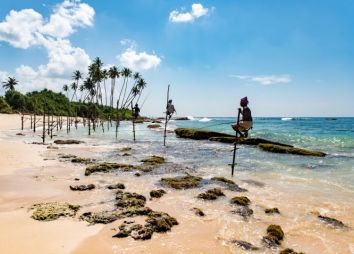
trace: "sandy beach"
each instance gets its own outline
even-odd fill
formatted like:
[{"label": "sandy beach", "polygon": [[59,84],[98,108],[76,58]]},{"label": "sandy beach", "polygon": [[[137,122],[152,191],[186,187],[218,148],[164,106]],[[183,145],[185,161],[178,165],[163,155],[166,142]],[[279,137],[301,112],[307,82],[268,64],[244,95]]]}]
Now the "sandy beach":
[{"label": "sandy beach", "polygon": [[[330,189],[320,183],[305,183],[296,178],[283,180],[281,175],[269,175],[245,172],[240,172],[232,179],[241,187],[249,191],[240,193],[222,187],[224,196],[212,201],[206,201],[195,198],[199,193],[216,186],[215,184],[203,185],[197,188],[178,190],[162,186],[167,193],[159,199],[149,199],[149,192],[154,189],[161,188],[160,179],[167,176],[188,173],[199,175],[205,179],[215,176],[231,177],[219,173],[197,168],[191,169],[186,165],[174,163],[157,173],[142,173],[140,177],[135,176],[136,171],[101,173],[84,176],[86,165],[73,163],[69,160],[60,157],[67,154],[94,159],[98,162],[104,162],[108,155],[120,163],[137,163],[143,158],[151,155],[144,145],[119,142],[114,147],[106,146],[94,139],[86,139],[84,144],[55,146],[59,149],[48,149],[46,145],[32,145],[31,140],[40,140],[39,133],[34,134],[27,128],[20,132],[20,115],[0,115],[0,239],[1,253],[11,254],[20,253],[62,253],[82,254],[87,253],[250,253],[236,246],[234,240],[247,241],[261,248],[254,253],[279,253],[281,249],[289,248],[306,253],[354,254],[354,196],[352,192],[344,191],[340,187]],[[172,227],[171,231],[164,233],[154,233],[151,240],[135,240],[131,237],[121,238],[112,238],[123,221],[132,221],[143,224],[146,216],[139,216],[115,220],[111,223],[90,225],[78,217],[85,212],[111,211],[115,209],[114,201],[116,190],[108,190],[106,186],[117,182],[125,184],[124,192],[135,192],[143,195],[147,198],[145,206],[153,210],[167,213],[178,221],[178,225]],[[64,217],[51,221],[38,221],[31,218],[32,210],[28,210],[33,204],[46,202],[66,202],[81,206],[75,217]],[[281,225],[285,235],[280,247],[276,249],[263,248],[261,240],[270,224]],[[234,208],[229,202],[232,197],[245,195],[250,199],[253,215],[247,219],[231,212]],[[323,223],[317,218],[317,214],[333,217],[343,222],[347,228],[334,228]],[[88,191],[73,191],[68,187],[75,184],[96,184],[96,189]],[[263,209],[277,207],[280,211],[279,215],[266,215]],[[130,156],[122,156],[121,149],[127,146],[133,146]],[[202,209],[206,216],[198,217],[191,209],[195,207]],[[172,160],[166,149],[161,149],[158,155]],[[161,146],[152,142],[149,146]],[[183,170],[176,169],[183,165]],[[24,136],[15,134],[23,132]]]}]

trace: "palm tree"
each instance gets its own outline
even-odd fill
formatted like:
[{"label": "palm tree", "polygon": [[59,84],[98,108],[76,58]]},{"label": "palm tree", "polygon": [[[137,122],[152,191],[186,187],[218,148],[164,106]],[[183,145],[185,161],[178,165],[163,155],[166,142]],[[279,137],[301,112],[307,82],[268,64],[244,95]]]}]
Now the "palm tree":
[{"label": "palm tree", "polygon": [[106,86],[105,82],[108,77],[108,71],[105,69],[103,69],[101,75],[104,83],[105,99],[105,104],[107,107],[107,95]]},{"label": "palm tree", "polygon": [[[125,90],[123,98],[124,98],[125,97],[126,89],[128,81],[128,78],[132,77],[131,76],[132,71],[128,68],[124,67],[121,73],[124,78],[122,87],[121,88],[118,100],[118,106],[119,108],[119,104],[121,97],[122,92],[125,87]],[[125,99],[121,100],[123,101]],[[123,103],[122,104],[123,106]]]},{"label": "palm tree", "polygon": [[96,57],[92,64],[89,67],[89,75],[95,85],[96,93],[95,91],[96,98],[96,102],[98,105],[99,96],[101,99],[101,104],[103,104],[102,101],[102,93],[100,85],[100,83],[102,80],[102,75],[101,68],[103,65],[103,64],[99,57]]},{"label": "palm tree", "polygon": [[110,107],[113,108],[113,99],[115,86],[115,82],[116,78],[119,78],[120,73],[117,67],[115,66],[113,66],[109,69],[108,74],[111,79],[111,94],[110,103]]},{"label": "palm tree", "polygon": [[64,87],[62,88],[64,92],[65,91],[67,94],[68,99],[69,97],[68,92],[69,88],[70,87],[66,84],[62,86]]},{"label": "palm tree", "polygon": [[79,80],[82,79],[82,74],[79,70],[75,70],[77,71],[74,71],[72,78],[76,81],[76,86],[72,84],[71,88],[74,90],[74,93],[71,100],[73,99],[74,95],[76,95],[76,100],[77,98],[76,92],[79,87]]},{"label": "palm tree", "polygon": [[3,88],[6,88],[4,89],[14,91],[15,89],[15,85],[18,85],[18,81],[14,78],[16,77],[8,77],[8,80],[4,82],[2,82],[3,84]]},{"label": "palm tree", "polygon": [[[71,101],[73,101],[73,99],[76,94],[78,87],[78,83],[73,82],[71,85],[71,89],[74,91],[72,95]],[[76,95],[76,99],[77,101],[77,97]]]},{"label": "palm tree", "polygon": [[81,93],[79,101],[81,102],[82,101],[82,97],[84,93],[85,88],[84,85],[80,85],[79,88],[79,90]]}]

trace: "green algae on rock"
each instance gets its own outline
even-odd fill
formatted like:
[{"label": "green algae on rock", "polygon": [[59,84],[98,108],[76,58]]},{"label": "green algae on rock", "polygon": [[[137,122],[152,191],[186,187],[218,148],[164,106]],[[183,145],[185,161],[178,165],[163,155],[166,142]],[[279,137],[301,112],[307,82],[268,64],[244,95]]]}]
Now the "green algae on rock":
[{"label": "green algae on rock", "polygon": [[224,177],[212,177],[211,180],[224,185],[228,189],[232,191],[242,192],[246,192],[247,190],[238,186],[235,182]]},{"label": "green algae on rock", "polygon": [[233,197],[230,202],[233,204],[235,204],[241,206],[248,206],[251,202],[247,197],[243,196],[235,196],[237,197]]},{"label": "green algae on rock", "polygon": [[133,217],[138,216],[145,216],[149,215],[152,211],[153,210],[148,207],[144,207],[139,205],[135,206],[130,206],[126,207],[123,211],[119,213],[118,217],[121,218]]},{"label": "green algae on rock", "polygon": [[312,156],[323,157],[327,154],[320,151],[318,151],[305,149],[292,147],[282,146],[284,145],[265,144],[262,143],[258,145],[262,150],[274,153],[290,154],[308,156]]},{"label": "green algae on rock", "polygon": [[187,174],[186,176],[169,178],[161,178],[161,182],[172,188],[177,189],[187,189],[197,187],[200,183],[202,179],[201,177]]},{"label": "green algae on rock", "polygon": [[280,214],[280,212],[278,208],[268,208],[270,209],[265,209],[265,213],[268,214],[276,214],[274,213]]},{"label": "green algae on rock", "polygon": [[238,247],[244,250],[249,251],[255,251],[260,249],[261,248],[257,247],[250,243],[245,241],[237,240],[233,240],[232,243],[233,243]]},{"label": "green algae on rock", "polygon": [[329,217],[321,215],[318,215],[318,219],[324,223],[325,223],[335,228],[345,228],[347,227],[343,222],[338,220],[334,218]]},{"label": "green algae on rock", "polygon": [[80,217],[80,219],[89,222],[91,225],[96,224],[106,224],[111,223],[113,222],[119,218],[117,213],[116,212],[112,212],[104,211],[102,212],[87,212],[83,213]]},{"label": "green algae on rock", "polygon": [[158,124],[149,124],[151,125],[147,125],[147,128],[156,129],[154,128],[159,128],[162,126]]},{"label": "green algae on rock", "polygon": [[87,185],[76,185],[74,186],[70,185],[70,189],[73,191],[82,191],[91,190],[95,188],[95,185],[93,184],[89,184]]},{"label": "green algae on rock", "polygon": [[118,169],[126,171],[137,168],[135,166],[128,164],[116,163],[112,163],[104,162],[106,163],[95,164],[97,165],[92,165],[86,168],[85,173],[86,176],[96,172],[105,172],[103,173],[109,172],[113,170],[117,170]]},{"label": "green algae on rock", "polygon": [[162,197],[165,193],[166,195],[166,191],[162,189],[157,189],[159,190],[154,190],[150,191],[150,197],[153,198],[158,198]]},{"label": "green algae on rock", "polygon": [[33,205],[29,208],[34,210],[32,215],[31,217],[36,220],[45,221],[52,221],[57,219],[60,217],[74,217],[79,209],[81,207],[78,205],[74,205],[67,203],[52,202],[48,203],[39,203]]},{"label": "green algae on rock", "polygon": [[113,189],[125,189],[125,185],[121,183],[117,183],[117,184],[108,185],[107,188],[108,189],[112,190]]},{"label": "green algae on rock", "polygon": [[218,198],[220,196],[225,196],[223,192],[222,192],[220,188],[212,188],[214,189],[210,189],[203,193],[198,194],[197,198],[207,200],[214,200]]},{"label": "green algae on rock", "polygon": [[165,159],[163,157],[152,155],[154,156],[151,156],[141,160],[144,164],[145,165],[157,165],[165,163]]},{"label": "green algae on rock", "polygon": [[181,138],[186,138],[200,140],[206,140],[212,137],[233,137],[235,136],[227,134],[221,133],[208,131],[204,130],[200,130],[187,128],[176,128],[175,131],[176,135]]},{"label": "green algae on rock", "polygon": [[177,220],[173,217],[172,218],[169,214],[162,212],[157,212],[153,211],[153,212],[149,214],[147,219],[146,220],[147,223],[150,224],[154,232],[165,232],[170,231],[173,226],[178,224]]},{"label": "green algae on rock", "polygon": [[124,192],[119,190],[116,194],[116,206],[121,208],[134,207],[142,207],[144,206],[146,202],[146,198],[144,196],[137,193],[128,192]]},{"label": "green algae on rock", "polygon": [[302,252],[297,252],[292,249],[288,248],[285,249],[279,252],[281,253],[278,254],[306,254]]},{"label": "green algae on rock", "polygon": [[94,160],[87,158],[76,157],[72,159],[71,162],[74,163],[90,164],[93,163]]},{"label": "green algae on rock", "polygon": [[211,180],[220,182],[228,184],[235,184],[235,182],[224,177],[212,177]]},{"label": "green algae on rock", "polygon": [[236,209],[230,212],[234,213],[232,214],[237,214],[244,218],[244,219],[248,219],[253,213],[253,210],[247,206],[241,206]]},{"label": "green algae on rock", "polygon": [[282,229],[279,225],[277,225],[271,224],[273,225],[269,225],[267,229],[267,236],[264,236],[262,240],[266,247],[271,248],[277,247],[277,246],[281,244],[281,242],[284,238],[284,233]]},{"label": "green algae on rock", "polygon": [[77,140],[72,140],[68,139],[70,140],[55,140],[54,143],[57,144],[63,145],[64,144],[80,144],[85,142]]}]

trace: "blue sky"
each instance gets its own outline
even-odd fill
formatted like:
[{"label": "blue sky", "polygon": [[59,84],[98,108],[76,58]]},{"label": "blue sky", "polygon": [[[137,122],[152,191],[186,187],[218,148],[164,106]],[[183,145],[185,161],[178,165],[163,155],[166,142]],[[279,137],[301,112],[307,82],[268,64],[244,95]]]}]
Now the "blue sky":
[{"label": "blue sky", "polygon": [[[45,87],[59,91],[74,69],[84,69],[87,64],[98,55],[106,65],[126,65],[141,72],[148,84],[143,98],[148,97],[142,110],[145,115],[160,115],[164,108],[167,85],[171,83],[171,94],[179,116],[189,115],[200,116],[235,116],[240,97],[248,96],[253,114],[257,116],[354,116],[354,2],[350,0],[332,1],[259,0],[241,1],[183,1],[179,0],[83,1],[79,2],[59,1],[30,1],[2,0],[0,12],[0,78],[4,79],[8,75],[14,76],[20,80],[19,90],[28,91]],[[73,11],[69,16],[66,11]]]}]

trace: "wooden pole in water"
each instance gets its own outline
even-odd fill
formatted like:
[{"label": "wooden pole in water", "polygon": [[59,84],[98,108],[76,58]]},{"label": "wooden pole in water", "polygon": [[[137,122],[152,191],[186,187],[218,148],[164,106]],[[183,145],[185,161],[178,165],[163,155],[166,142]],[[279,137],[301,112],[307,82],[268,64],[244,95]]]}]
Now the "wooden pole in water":
[{"label": "wooden pole in water", "polygon": [[118,132],[119,118],[119,109],[118,111],[119,104],[119,100],[117,100],[116,111],[117,109],[116,124],[116,140],[118,137]]},{"label": "wooden pole in water", "polygon": [[43,131],[42,136],[43,146],[45,143],[45,134],[46,136],[45,128],[46,124],[45,123],[45,108],[44,106],[43,113]]},{"label": "wooden pole in water", "polygon": [[133,137],[134,143],[136,141],[135,128],[135,116],[133,110],[133,102],[131,102],[132,116],[133,131]]},{"label": "wooden pole in water", "polygon": [[166,138],[167,134],[166,136],[167,130],[167,126],[168,118],[167,120],[168,116],[167,111],[167,107],[169,99],[169,91],[170,85],[168,85],[167,96],[166,112],[165,121],[164,137],[164,146],[166,146]]},{"label": "wooden pole in water", "polygon": [[[233,161],[231,165],[232,169],[231,175],[233,176],[234,174],[235,159],[236,155],[237,145],[238,137],[238,133],[236,130],[235,139],[234,145],[233,156]],[[241,111],[239,109],[237,119],[237,126],[239,123],[239,119]]]},{"label": "wooden pole in water", "polygon": [[22,113],[21,120],[21,130],[25,129],[24,128],[24,116]]},{"label": "wooden pole in water", "polygon": [[33,125],[33,121],[32,114],[30,116],[30,129],[32,129]]}]

